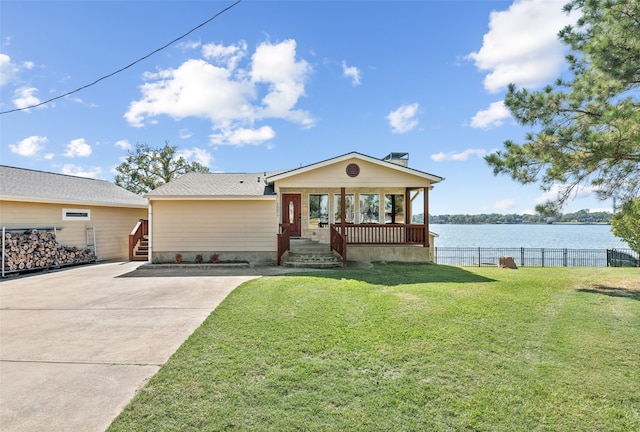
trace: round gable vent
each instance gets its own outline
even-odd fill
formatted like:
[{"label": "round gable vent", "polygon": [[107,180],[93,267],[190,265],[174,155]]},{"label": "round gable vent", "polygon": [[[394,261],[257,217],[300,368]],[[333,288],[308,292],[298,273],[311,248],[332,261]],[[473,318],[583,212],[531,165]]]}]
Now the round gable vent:
[{"label": "round gable vent", "polygon": [[358,165],[354,163],[350,163],[346,168],[346,172],[349,177],[356,177],[360,174],[360,169]]}]

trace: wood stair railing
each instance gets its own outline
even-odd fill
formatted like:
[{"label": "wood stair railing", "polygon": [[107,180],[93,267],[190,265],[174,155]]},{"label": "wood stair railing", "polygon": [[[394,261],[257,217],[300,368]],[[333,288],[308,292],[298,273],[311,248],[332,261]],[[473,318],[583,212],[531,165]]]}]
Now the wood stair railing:
[{"label": "wood stair railing", "polygon": [[148,261],[148,220],[140,219],[129,235],[129,260],[134,261]]}]

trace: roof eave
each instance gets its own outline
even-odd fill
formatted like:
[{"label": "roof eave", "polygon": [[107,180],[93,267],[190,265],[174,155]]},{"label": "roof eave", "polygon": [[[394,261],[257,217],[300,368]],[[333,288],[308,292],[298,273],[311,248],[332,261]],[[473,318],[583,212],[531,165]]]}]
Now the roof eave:
[{"label": "roof eave", "polygon": [[411,168],[378,159],[356,152],[352,152],[344,155],[291,170],[272,176],[267,177],[267,181],[270,183],[287,178],[288,177],[301,174],[312,170],[317,169],[353,158],[355,158],[370,162],[378,165],[394,169],[406,173],[427,179],[432,183],[438,183],[444,180],[445,178]]},{"label": "roof eave", "polygon": [[0,201],[28,202],[29,203],[56,204],[89,206],[112,207],[139,208],[147,208],[147,203],[136,204],[132,203],[119,203],[96,201],[72,200],[48,198],[5,195],[0,195]]},{"label": "roof eave", "polygon": [[151,201],[168,200],[242,200],[274,200],[278,197],[275,195],[145,195],[145,197]]}]

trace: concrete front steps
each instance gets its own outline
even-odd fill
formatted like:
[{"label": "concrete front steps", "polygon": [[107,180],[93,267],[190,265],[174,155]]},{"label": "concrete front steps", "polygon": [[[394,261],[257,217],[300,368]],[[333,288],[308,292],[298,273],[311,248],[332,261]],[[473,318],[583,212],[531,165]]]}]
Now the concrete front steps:
[{"label": "concrete front steps", "polygon": [[342,259],[330,249],[330,246],[310,239],[302,238],[292,238],[290,241],[290,249],[283,259],[282,266],[286,267],[303,268],[315,268],[319,269],[334,268],[338,268],[342,267]]}]

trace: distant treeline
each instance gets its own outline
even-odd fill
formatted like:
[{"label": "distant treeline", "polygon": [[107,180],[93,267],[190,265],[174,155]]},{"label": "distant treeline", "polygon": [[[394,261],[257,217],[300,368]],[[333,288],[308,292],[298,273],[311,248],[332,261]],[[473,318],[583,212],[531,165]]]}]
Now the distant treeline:
[{"label": "distant treeline", "polygon": [[[429,223],[436,224],[527,224],[554,223],[610,223],[613,214],[609,212],[594,212],[590,213],[588,209],[585,209],[572,213],[554,215],[506,214],[496,214],[498,213],[469,215],[468,214],[444,215],[429,215]],[[422,214],[418,214],[413,217],[412,223],[423,223],[424,218]]]}]

